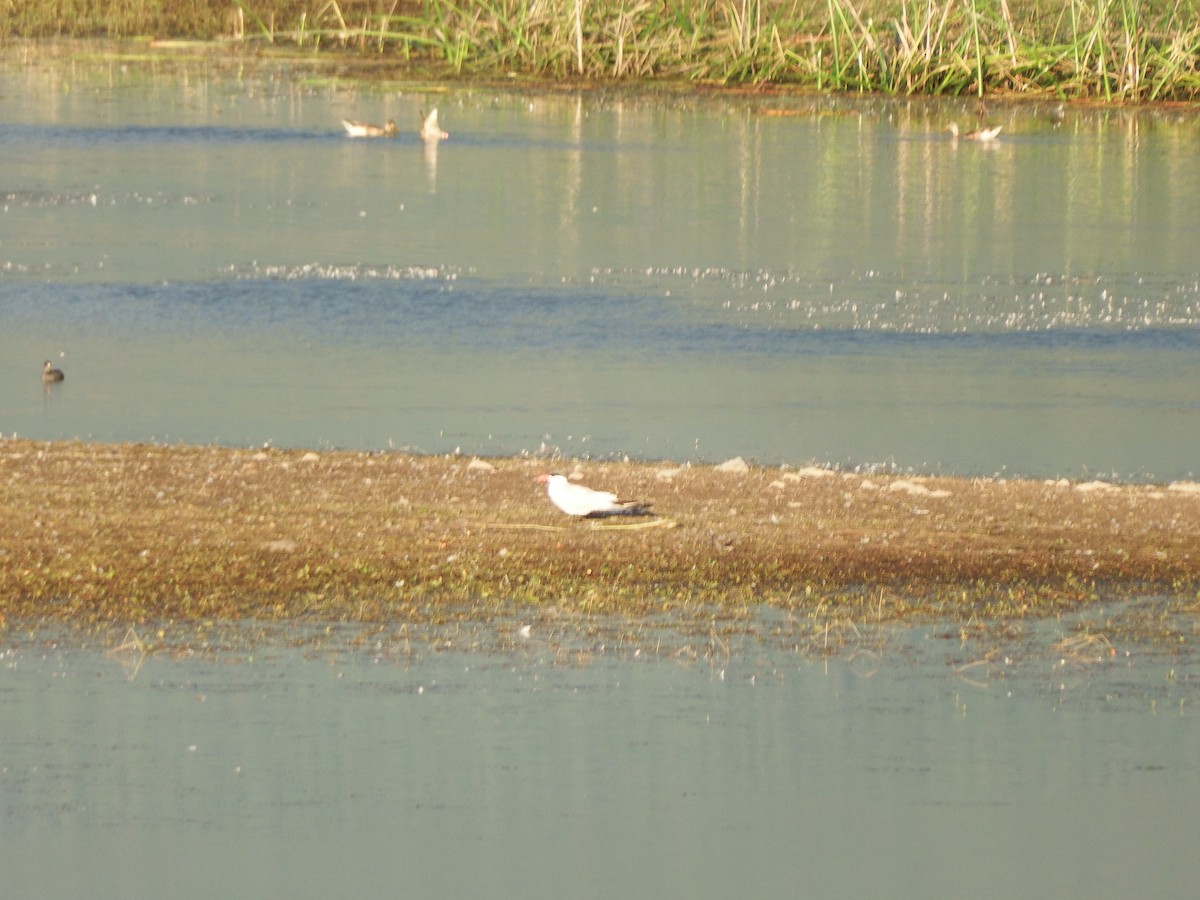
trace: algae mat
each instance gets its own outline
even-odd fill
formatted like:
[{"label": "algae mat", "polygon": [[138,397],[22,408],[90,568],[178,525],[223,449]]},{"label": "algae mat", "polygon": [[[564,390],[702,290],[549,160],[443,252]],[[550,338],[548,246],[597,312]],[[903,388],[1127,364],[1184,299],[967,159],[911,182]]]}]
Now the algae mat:
[{"label": "algae mat", "polygon": [[[1154,593],[1172,597],[1172,615],[1200,613],[1200,491],[1195,484],[1149,485],[900,477],[826,470],[510,458],[484,461],[442,456],[212,447],[34,442],[16,438],[0,441],[0,620],[4,624],[62,622],[84,627],[247,620],[274,621],[442,622],[508,613],[526,606],[575,613],[730,618],[747,609],[778,608],[800,616],[884,621],[936,618],[964,621],[1052,615],[1090,603]],[[550,505],[535,475],[550,470],[569,472],[591,485],[653,503],[654,518],[600,521],[568,519]]]}]

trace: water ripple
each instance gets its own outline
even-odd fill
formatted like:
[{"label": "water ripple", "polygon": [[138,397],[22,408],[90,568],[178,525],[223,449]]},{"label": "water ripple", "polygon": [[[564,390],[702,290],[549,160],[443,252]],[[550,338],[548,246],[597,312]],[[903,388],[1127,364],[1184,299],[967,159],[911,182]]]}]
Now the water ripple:
[{"label": "water ripple", "polygon": [[1062,273],[1036,273],[1025,275],[985,275],[963,283],[923,280],[909,273],[849,272],[838,275],[719,269],[664,268],[637,270],[599,269],[592,271],[591,283],[616,286],[637,281],[654,283],[664,293],[712,305],[716,318],[756,327],[808,330],[849,330],[920,334],[1013,333],[1059,330],[1108,330],[1129,332],[1177,327],[1200,328],[1200,272],[1184,277],[1134,273],[1103,276]]}]

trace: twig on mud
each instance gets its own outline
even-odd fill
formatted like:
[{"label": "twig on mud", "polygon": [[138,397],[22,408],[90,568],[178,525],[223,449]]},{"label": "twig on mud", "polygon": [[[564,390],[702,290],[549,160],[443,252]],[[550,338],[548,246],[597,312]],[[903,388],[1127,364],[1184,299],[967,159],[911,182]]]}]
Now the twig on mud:
[{"label": "twig on mud", "polygon": [[484,523],[477,527],[497,529],[522,530],[559,531],[566,531],[566,526],[548,525],[533,523]]},{"label": "twig on mud", "polygon": [[614,524],[602,524],[598,522],[592,523],[591,528],[601,530],[637,530],[653,528],[673,528],[678,526],[676,520],[667,518],[660,518],[636,523]]}]

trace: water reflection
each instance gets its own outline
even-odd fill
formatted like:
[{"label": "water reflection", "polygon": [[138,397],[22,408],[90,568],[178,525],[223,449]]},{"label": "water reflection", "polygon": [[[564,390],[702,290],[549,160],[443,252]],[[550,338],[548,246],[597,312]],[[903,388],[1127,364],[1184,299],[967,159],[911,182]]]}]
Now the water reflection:
[{"label": "water reflection", "polygon": [[[279,69],[268,74],[33,66],[5,72],[7,117],[0,131],[4,221],[21,240],[1,243],[0,381],[17,386],[28,348],[67,348],[96,391],[50,421],[18,389],[0,393],[2,428],[32,436],[421,447],[490,453],[535,452],[545,443],[567,452],[868,465],[891,459],[901,467],[962,472],[1178,478],[1194,475],[1200,413],[1200,277],[1193,254],[1200,225],[1200,178],[1192,164],[1198,119],[1145,111],[1067,109],[1058,123],[1050,105],[990,106],[985,119],[1004,126],[992,145],[952,141],[945,125],[978,120],[976,104],[799,97],[659,97],[466,91],[438,96],[452,139],[423,144],[413,128],[388,141],[346,141],[339,127],[342,116],[414,122],[428,98],[401,85],[354,87]],[[221,359],[269,359],[272,390],[230,390]],[[135,404],[128,396],[154,378],[164,382]],[[364,382],[350,358],[379,373]],[[308,419],[279,412],[307,407]]]},{"label": "water reflection", "polygon": [[422,150],[427,177],[429,185],[430,193],[436,193],[437,187],[437,162],[439,143],[438,141],[430,141],[424,143]]},{"label": "water reflection", "polygon": [[116,646],[108,650],[106,654],[109,658],[115,660],[120,666],[127,680],[131,682],[137,678],[148,656],[148,652],[145,644],[134,628],[129,627],[123,640]]}]

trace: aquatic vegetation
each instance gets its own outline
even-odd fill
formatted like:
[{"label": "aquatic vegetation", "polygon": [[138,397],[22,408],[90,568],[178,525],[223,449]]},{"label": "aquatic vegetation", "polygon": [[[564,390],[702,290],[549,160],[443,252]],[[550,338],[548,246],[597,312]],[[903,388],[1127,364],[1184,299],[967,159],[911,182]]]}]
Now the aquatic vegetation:
[{"label": "aquatic vegetation", "polygon": [[619,79],[669,79],[727,84],[775,83],[844,91],[980,96],[998,91],[1126,101],[1185,100],[1200,94],[1200,23],[1194,1],[1078,0],[1052,8],[1032,0],[676,0],[667,3],[564,0],[468,2],[461,0],[396,0],[371,5],[353,0],[233,0],[233,5],[160,2],[129,7],[85,0],[67,15],[59,5],[37,2],[21,5],[2,30],[8,36],[40,37],[97,35],[221,38],[245,45],[348,51],[395,60],[431,75],[604,80]]},{"label": "aquatic vegetation", "polygon": [[[1052,617],[1117,598],[1156,592],[1176,599],[1171,616],[1193,621],[1200,587],[1200,500],[1191,492],[1137,484],[1094,490],[1064,482],[904,478],[752,467],[743,474],[696,465],[667,482],[656,477],[662,464],[586,463],[589,477],[630,495],[651,497],[669,527],[633,529],[581,520],[564,522],[533,478],[546,464],[536,459],[496,459],[494,471],[473,470],[463,457],[131,445],[49,444],[13,439],[0,442],[0,495],[8,514],[0,531],[0,628],[40,622],[69,622],[83,628],[211,628],[222,622],[361,622],[394,626],[474,621],[523,609],[537,615],[621,616],[634,623],[674,618],[726,637],[754,610],[777,610],[790,624],[783,639],[815,649],[842,646],[854,631],[917,621],[995,622]],[[1182,634],[1180,624],[1151,624],[1146,633]]]}]

